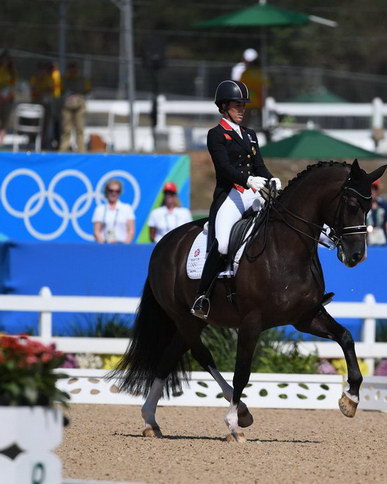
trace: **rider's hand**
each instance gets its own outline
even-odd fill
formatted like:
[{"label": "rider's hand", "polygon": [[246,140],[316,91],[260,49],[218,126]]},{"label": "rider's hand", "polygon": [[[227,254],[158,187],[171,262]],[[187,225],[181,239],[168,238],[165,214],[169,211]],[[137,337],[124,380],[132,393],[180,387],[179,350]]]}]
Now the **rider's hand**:
[{"label": "rider's hand", "polygon": [[272,178],[271,177],[270,182],[274,182],[275,184],[276,189],[277,191],[281,190],[282,185],[280,179],[278,178]]},{"label": "rider's hand", "polygon": [[249,175],[246,185],[250,188],[252,188],[256,190],[260,190],[265,187],[267,180],[266,178],[257,176],[256,177],[250,176]]}]

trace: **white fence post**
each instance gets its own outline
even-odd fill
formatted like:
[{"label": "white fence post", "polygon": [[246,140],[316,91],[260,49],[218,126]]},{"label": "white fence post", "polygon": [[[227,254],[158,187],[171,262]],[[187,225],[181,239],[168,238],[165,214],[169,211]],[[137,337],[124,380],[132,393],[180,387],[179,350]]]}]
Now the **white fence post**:
[{"label": "white fence post", "polygon": [[[365,318],[363,323],[362,332],[362,342],[369,344],[374,344],[376,337],[376,322],[375,318]],[[367,364],[369,369],[370,375],[373,375],[374,373],[375,360],[371,358],[366,358],[365,361]],[[365,303],[370,306],[374,306],[376,303],[374,296],[371,294],[367,294],[364,299]]]},{"label": "white fence post", "polygon": [[158,107],[157,118],[157,129],[162,129],[166,128],[167,124],[167,111],[166,96],[164,95],[158,95],[157,98]]},{"label": "white fence post", "polygon": [[[49,311],[41,311],[39,317],[39,334],[42,338],[47,339],[52,338],[52,313]],[[40,289],[39,295],[44,298],[48,298],[52,297],[52,294],[50,288],[45,286]]]}]

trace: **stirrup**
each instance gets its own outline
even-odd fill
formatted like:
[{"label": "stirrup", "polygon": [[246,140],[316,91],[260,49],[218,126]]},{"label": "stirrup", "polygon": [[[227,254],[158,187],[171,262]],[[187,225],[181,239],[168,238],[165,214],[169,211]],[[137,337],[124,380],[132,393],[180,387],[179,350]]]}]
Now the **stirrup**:
[{"label": "stirrup", "polygon": [[190,312],[195,316],[202,319],[207,319],[210,311],[210,302],[209,298],[205,295],[201,295],[195,300]]}]

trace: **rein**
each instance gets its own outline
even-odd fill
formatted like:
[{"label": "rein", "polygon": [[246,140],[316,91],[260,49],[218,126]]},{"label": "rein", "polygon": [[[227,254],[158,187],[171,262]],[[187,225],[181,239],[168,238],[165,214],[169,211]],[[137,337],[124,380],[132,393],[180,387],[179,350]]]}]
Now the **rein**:
[{"label": "rein", "polygon": [[[266,234],[266,229],[269,216],[270,210],[274,210],[284,224],[293,230],[321,245],[331,250],[334,250],[342,245],[343,237],[352,235],[367,234],[367,229],[366,225],[345,226],[340,229],[335,229],[332,227],[324,228],[323,226],[307,220],[284,207],[278,199],[275,192],[273,194],[273,189],[269,188],[267,198],[263,195],[267,203],[266,212],[262,221],[265,226],[264,234],[265,234],[263,247],[260,253],[252,258],[258,257],[262,253],[265,248],[267,239]],[[285,212],[292,217],[304,223],[308,226],[316,228],[330,240],[331,244],[325,242],[318,238],[314,237],[302,230],[297,228],[285,219],[285,218],[275,205],[277,205]],[[370,201],[371,197],[364,195],[346,184],[351,180],[349,175],[337,196],[342,195],[348,191],[353,192],[355,197],[362,206],[362,200]],[[343,196],[341,196],[334,220],[338,219],[345,200]],[[258,230],[253,230],[254,234],[252,232],[250,242],[255,236]],[[276,203],[274,205],[274,199]]]}]

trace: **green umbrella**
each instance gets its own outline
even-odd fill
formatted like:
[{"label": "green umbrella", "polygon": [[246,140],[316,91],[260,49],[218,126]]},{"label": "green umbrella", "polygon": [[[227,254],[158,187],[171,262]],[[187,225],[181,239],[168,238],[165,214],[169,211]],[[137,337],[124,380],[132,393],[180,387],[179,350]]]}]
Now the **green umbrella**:
[{"label": "green umbrella", "polygon": [[330,92],[326,90],[320,90],[322,91],[306,92],[298,95],[286,101],[286,102],[297,103],[343,103],[347,102],[345,99]]},{"label": "green umbrella", "polygon": [[[195,24],[195,27],[202,28],[224,27],[226,28],[235,27],[262,28],[261,35],[261,64],[262,70],[265,74],[267,70],[266,38],[264,30],[268,27],[283,27],[296,26],[294,27],[305,26],[311,22],[315,22],[332,27],[336,27],[338,23],[323,18],[291,10],[280,8],[266,2],[266,0],[260,0],[257,4],[231,13]],[[267,94],[264,91],[264,99]]]},{"label": "green umbrella", "polygon": [[381,159],[386,158],[378,153],[369,151],[327,135],[322,132],[317,130],[307,129],[285,139],[275,142],[271,142],[261,148],[261,153],[264,158],[281,158],[304,159],[330,160],[333,159],[351,159],[355,158],[374,159],[376,158]]},{"label": "green umbrella", "polygon": [[206,28],[224,26],[229,26],[233,27],[237,26],[244,27],[271,27],[280,26],[305,25],[309,23],[309,16],[305,14],[276,7],[272,5],[264,4],[257,4],[250,7],[234,12],[209,20],[201,22],[196,25],[199,27]]},{"label": "green umbrella", "polygon": [[195,25],[200,28],[221,27],[273,27],[296,26],[301,26],[306,25],[310,22],[315,22],[334,27],[337,23],[323,18],[277,7],[271,4],[267,4],[265,0],[260,0],[260,2],[250,7],[239,10],[216,18],[201,22]]}]

